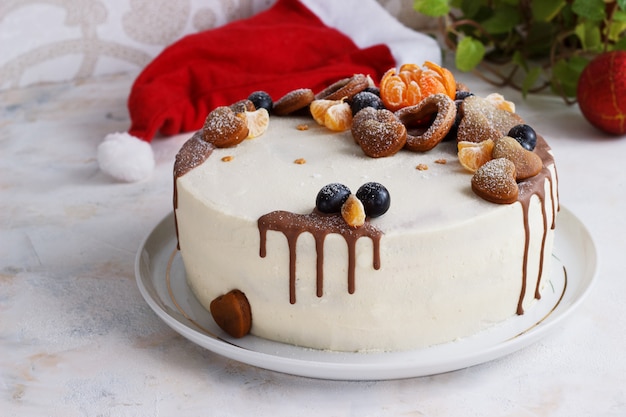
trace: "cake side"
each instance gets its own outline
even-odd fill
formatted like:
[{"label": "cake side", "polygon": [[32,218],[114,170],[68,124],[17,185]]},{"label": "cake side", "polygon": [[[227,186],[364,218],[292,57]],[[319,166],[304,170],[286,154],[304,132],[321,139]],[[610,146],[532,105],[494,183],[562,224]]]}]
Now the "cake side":
[{"label": "cake side", "polygon": [[[469,185],[471,176],[461,167],[456,156],[456,143],[442,143],[427,153],[400,151],[391,158],[372,159],[364,156],[349,132],[333,133],[307,119],[273,117],[265,135],[245,141],[235,148],[212,149],[210,157],[183,175],[176,176],[176,215],[180,247],[190,287],[207,309],[214,298],[235,288],[244,292],[252,308],[252,333],[261,337],[302,346],[335,350],[398,350],[427,346],[466,337],[531,307],[547,277],[552,250],[554,218],[558,204],[556,173],[548,146],[540,139],[545,171],[531,181],[535,186],[521,186],[519,201],[504,205],[492,204],[474,195]],[[332,233],[325,238],[323,248],[323,290],[319,292],[318,249],[311,233],[299,234],[293,251],[284,233],[274,230],[267,231],[265,258],[260,255],[262,240],[257,219],[278,209],[303,215],[313,211],[316,193],[327,183],[340,181],[353,189],[368,181],[378,181],[388,188],[393,201],[388,214],[368,221],[380,231],[380,268],[374,268],[374,240],[362,237],[356,241],[353,292],[348,290],[348,244],[341,236]],[[290,283],[290,263],[295,253],[295,279]],[[308,131],[295,128],[305,122],[309,125]]]}]

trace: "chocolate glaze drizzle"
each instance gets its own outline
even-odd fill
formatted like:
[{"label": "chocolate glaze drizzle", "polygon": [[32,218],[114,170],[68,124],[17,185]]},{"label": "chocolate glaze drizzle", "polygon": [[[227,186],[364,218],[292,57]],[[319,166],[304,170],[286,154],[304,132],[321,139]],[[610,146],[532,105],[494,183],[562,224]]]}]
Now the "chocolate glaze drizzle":
[{"label": "chocolate glaze drizzle", "polygon": [[540,279],[543,271],[545,244],[548,231],[547,216],[545,205],[545,182],[548,181],[550,185],[551,195],[552,223],[549,229],[555,229],[555,219],[558,208],[555,202],[556,198],[553,183],[552,173],[547,167],[551,165],[554,166],[554,159],[550,152],[550,148],[542,137],[538,136],[537,144],[535,150],[542,160],[544,165],[540,173],[534,177],[519,183],[519,192],[518,201],[522,204],[525,238],[523,261],[523,274],[521,291],[517,307],[517,314],[520,315],[524,314],[523,303],[527,290],[527,275],[530,238],[529,213],[531,197],[534,195],[538,197],[541,203],[543,222],[543,228],[537,282],[534,292],[534,296],[537,300],[541,298],[540,289]]},{"label": "chocolate glaze drizzle", "polygon": [[316,291],[318,298],[323,295],[324,240],[328,234],[333,233],[341,235],[345,240],[348,246],[348,292],[353,295],[355,288],[356,244],[358,239],[365,236],[370,238],[373,243],[373,267],[378,270],[380,266],[380,239],[383,233],[368,222],[361,227],[355,228],[349,227],[339,214],[322,214],[315,211],[309,214],[297,214],[285,211],[274,211],[260,217],[258,221],[260,236],[260,257],[266,257],[266,238],[268,229],[281,232],[287,237],[289,252],[289,297],[291,305],[296,303],[295,289],[296,285],[296,245],[299,235],[305,232],[311,233],[314,238],[317,252],[316,281]]}]

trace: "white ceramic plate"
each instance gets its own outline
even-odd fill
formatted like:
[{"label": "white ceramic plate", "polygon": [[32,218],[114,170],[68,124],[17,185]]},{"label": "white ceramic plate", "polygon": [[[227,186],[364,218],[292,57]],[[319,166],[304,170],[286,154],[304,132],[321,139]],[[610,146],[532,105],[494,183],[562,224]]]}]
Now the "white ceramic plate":
[{"label": "white ceramic plate", "polygon": [[297,347],[267,340],[250,335],[237,339],[231,338],[219,329],[208,312],[200,305],[187,285],[183,263],[177,250],[173,213],[159,223],[143,242],[137,255],[135,269],[138,286],[144,298],[157,315],[177,332],[193,342],[216,353],[241,362],[271,370],[308,377],[342,380],[375,380],[404,378],[430,375],[460,369],[495,359],[516,351],[536,341],[563,322],[575,309],[587,294],[596,275],[598,260],[593,240],[584,225],[568,210],[562,207],[558,219],[551,278],[535,307],[522,316],[516,316],[494,327],[468,338],[427,348],[402,352],[372,353],[347,353],[323,351]]}]

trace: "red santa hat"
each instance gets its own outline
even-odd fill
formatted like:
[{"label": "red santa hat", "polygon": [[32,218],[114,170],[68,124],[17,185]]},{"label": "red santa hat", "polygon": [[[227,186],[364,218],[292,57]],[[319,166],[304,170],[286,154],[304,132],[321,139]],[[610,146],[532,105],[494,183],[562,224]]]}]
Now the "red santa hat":
[{"label": "red santa hat", "polygon": [[150,143],[157,132],[165,136],[198,130],[211,110],[218,106],[231,104],[258,90],[266,91],[275,99],[297,88],[309,88],[316,92],[340,79],[359,73],[368,74],[377,82],[386,70],[403,63],[441,62],[441,52],[435,40],[402,25],[374,0],[333,1],[323,0],[278,0],[271,8],[250,18],[233,22],[218,28],[187,36],[168,47],[145,68],[134,82],[128,100],[131,125],[128,132],[108,134],[98,148],[98,162],[102,171],[120,180],[132,182],[147,178],[154,168],[154,158]]}]

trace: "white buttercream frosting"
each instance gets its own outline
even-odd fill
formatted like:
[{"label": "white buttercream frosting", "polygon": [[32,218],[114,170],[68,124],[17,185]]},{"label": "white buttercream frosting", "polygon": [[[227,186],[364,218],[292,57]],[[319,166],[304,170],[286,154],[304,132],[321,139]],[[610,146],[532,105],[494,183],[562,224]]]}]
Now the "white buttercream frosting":
[{"label": "white buttercream frosting", "polygon": [[[246,294],[252,310],[252,333],[261,337],[302,346],[343,351],[398,350],[422,347],[466,337],[515,315],[522,290],[525,235],[523,204],[498,205],[482,200],[471,191],[471,176],[458,162],[455,142],[444,142],[425,154],[402,151],[392,157],[373,159],[365,156],[349,132],[333,133],[308,118],[272,117],[266,134],[232,148],[215,149],[206,161],[177,179],[177,218],[180,247],[189,284],[206,308],[215,297],[237,288]],[[380,243],[381,269],[373,269],[371,239],[359,238],[356,251],[355,290],[351,295],[347,289],[348,266],[346,241],[339,235],[328,235],[324,245],[324,292],[320,298],[316,293],[316,252],[313,236],[303,232],[297,243],[295,303],[289,300],[289,251],[286,237],[279,231],[267,232],[267,257],[259,256],[260,236],[257,220],[275,209],[302,214],[312,213],[317,193],[325,184],[337,182],[345,184],[354,192],[368,180],[384,184],[391,194],[391,207],[386,214],[370,222],[383,233]],[[530,309],[534,301],[542,246],[544,253],[543,283],[550,268],[553,234],[553,197],[557,186],[554,166],[550,166],[552,181],[545,180],[545,202],[533,195],[528,212],[530,234],[526,289],[522,307]],[[544,210],[549,231],[543,246]],[[297,130],[296,125],[308,123],[309,130]],[[417,165],[428,166],[427,170],[416,170]],[[225,155],[233,158],[227,162],[221,160]]]}]

